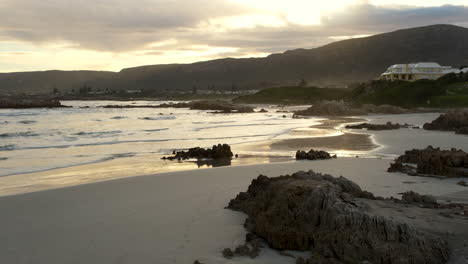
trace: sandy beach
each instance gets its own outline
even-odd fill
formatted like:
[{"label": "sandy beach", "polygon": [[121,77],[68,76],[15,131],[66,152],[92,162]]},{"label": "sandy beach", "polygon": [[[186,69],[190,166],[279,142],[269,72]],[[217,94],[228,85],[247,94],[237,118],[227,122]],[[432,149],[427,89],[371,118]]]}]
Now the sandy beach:
[{"label": "sandy beach", "polygon": [[[302,170],[312,170],[337,176],[342,175],[359,184],[362,188],[379,196],[389,197],[408,190],[438,196],[440,200],[449,199],[453,201],[468,202],[468,192],[466,188],[455,183],[461,179],[441,179],[409,176],[404,174],[386,172],[393,155],[402,154],[406,149],[431,145],[445,148],[454,147],[468,151],[468,137],[451,133],[408,129],[372,132],[366,131],[343,131],[341,122],[336,129],[343,132],[363,135],[378,147],[365,149],[369,157],[340,157],[334,160],[281,162],[168,172],[135,177],[130,177],[68,187],[0,197],[0,209],[2,213],[0,235],[0,263],[38,263],[42,264],[67,263],[190,263],[197,259],[205,263],[295,263],[293,258],[279,255],[277,251],[265,249],[257,259],[244,258],[224,259],[220,253],[223,248],[232,247],[243,242],[245,231],[242,225],[245,218],[243,214],[223,209],[238,192],[246,190],[252,179],[259,175],[278,176]],[[418,125],[433,119],[437,114],[381,116],[362,117],[376,123],[390,121],[406,122]],[[334,141],[334,136],[323,141]]]}]

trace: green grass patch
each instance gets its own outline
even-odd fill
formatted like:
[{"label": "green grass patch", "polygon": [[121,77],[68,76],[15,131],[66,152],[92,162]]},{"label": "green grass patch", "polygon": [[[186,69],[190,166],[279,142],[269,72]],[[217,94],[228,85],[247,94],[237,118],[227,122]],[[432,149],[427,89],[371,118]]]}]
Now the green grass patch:
[{"label": "green grass patch", "polygon": [[235,98],[234,101],[239,103],[274,104],[309,104],[323,100],[345,100],[350,98],[352,93],[352,89],[334,88],[299,87],[276,87],[262,90],[254,94],[242,96]]}]

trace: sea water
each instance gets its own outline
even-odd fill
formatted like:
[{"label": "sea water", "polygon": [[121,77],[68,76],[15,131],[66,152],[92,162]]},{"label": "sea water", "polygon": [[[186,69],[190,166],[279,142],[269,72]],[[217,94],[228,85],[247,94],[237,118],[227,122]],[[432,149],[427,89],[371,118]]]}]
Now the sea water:
[{"label": "sea water", "polygon": [[67,108],[41,109],[0,109],[0,176],[5,176],[50,170],[131,157],[150,155],[164,155],[171,154],[173,150],[185,149],[198,146],[207,147],[220,143],[235,145],[250,142],[273,140],[278,137],[287,138],[290,131],[304,129],[315,125],[319,119],[293,119],[291,113],[277,113],[278,107],[265,105],[269,113],[218,114],[184,108],[102,108],[106,105],[156,105],[168,102],[158,101],[136,101],[132,102],[98,101],[66,101],[62,104],[73,107]]}]

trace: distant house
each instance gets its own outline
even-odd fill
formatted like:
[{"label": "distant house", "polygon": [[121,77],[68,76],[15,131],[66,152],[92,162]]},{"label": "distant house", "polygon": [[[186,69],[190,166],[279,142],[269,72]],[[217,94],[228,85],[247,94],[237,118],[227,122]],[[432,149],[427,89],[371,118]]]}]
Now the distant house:
[{"label": "distant house", "polygon": [[450,73],[455,73],[468,72],[468,68],[461,69],[453,68],[450,66],[442,66],[437,63],[433,62],[419,62],[421,63],[407,64],[396,64],[388,68],[387,71],[382,74],[379,79],[384,80],[395,80],[414,81],[424,79],[434,80],[440,78],[440,77]]}]

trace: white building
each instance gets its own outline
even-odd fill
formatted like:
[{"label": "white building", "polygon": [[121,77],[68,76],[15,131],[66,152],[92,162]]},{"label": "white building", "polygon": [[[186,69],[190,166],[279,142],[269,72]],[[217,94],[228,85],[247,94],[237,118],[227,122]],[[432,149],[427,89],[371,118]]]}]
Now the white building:
[{"label": "white building", "polygon": [[461,69],[453,68],[450,66],[442,66],[437,63],[433,62],[419,62],[421,63],[407,64],[397,64],[392,66],[387,69],[387,71],[380,75],[380,79],[385,80],[399,80],[412,81],[424,79],[428,79],[433,80],[437,79],[446,74],[453,73],[468,72],[468,68]]}]

